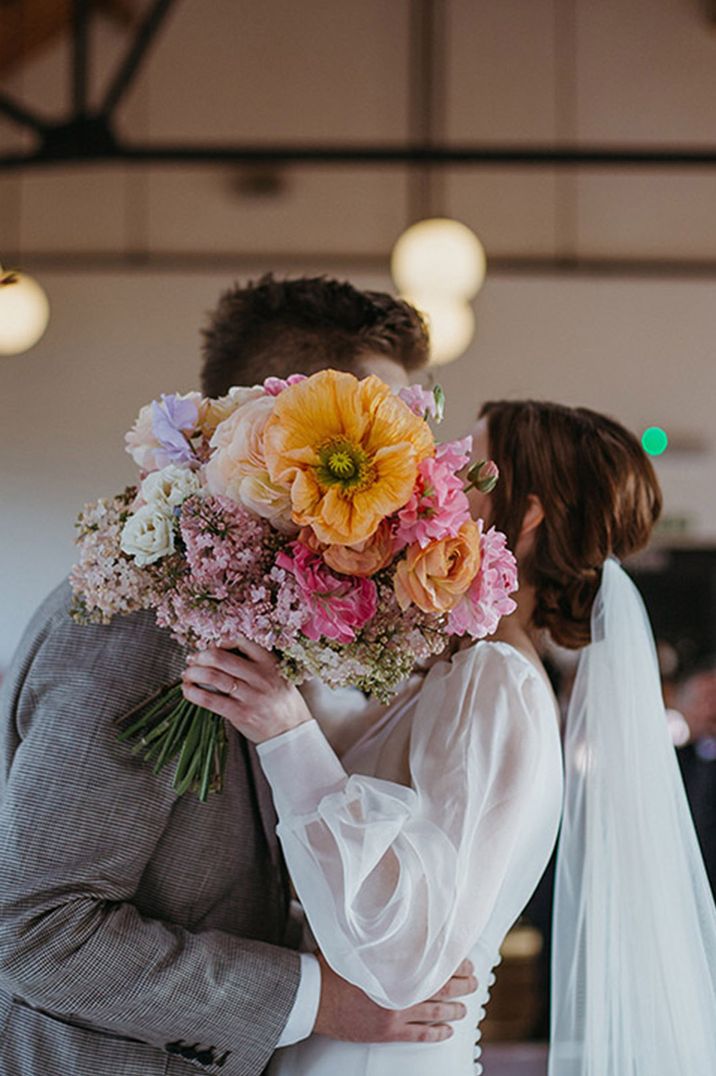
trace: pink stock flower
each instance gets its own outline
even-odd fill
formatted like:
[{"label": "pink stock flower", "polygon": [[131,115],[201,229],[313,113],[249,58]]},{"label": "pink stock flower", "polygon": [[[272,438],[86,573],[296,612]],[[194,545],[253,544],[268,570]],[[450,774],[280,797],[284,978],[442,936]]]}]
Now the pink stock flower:
[{"label": "pink stock flower", "polygon": [[424,388],[417,383],[400,389],[396,395],[407,405],[414,414],[421,418],[438,418],[438,407],[434,392]]},{"label": "pink stock flower", "polygon": [[458,441],[437,445],[435,457],[426,458],[419,464],[417,482],[410,500],[397,514],[399,523],[396,536],[398,548],[417,542],[423,549],[432,541],[457,535],[461,525],[470,519],[469,503],[464,492],[463,481],[455,474],[468,462],[471,445],[471,437]]},{"label": "pink stock flower", "polygon": [[290,544],[291,554],[281,551],[276,558],[276,566],[294,574],[302,597],[306,618],[301,630],[308,639],[316,641],[322,637],[343,643],[354,642],[357,632],[374,617],[377,607],[377,592],[375,584],[370,579],[347,576],[338,576],[331,572],[320,555],[301,542],[297,541]]},{"label": "pink stock flower", "polygon": [[277,396],[287,388],[306,379],[306,375],[300,374],[294,374],[285,379],[274,377],[266,378],[263,383],[263,387],[266,394],[270,396]]},{"label": "pink stock flower", "polygon": [[518,589],[517,565],[514,556],[507,546],[506,536],[492,527],[487,533],[483,533],[481,539],[481,567],[475,580],[466,595],[449,613],[447,624],[448,632],[460,636],[468,634],[475,638],[481,638],[494,633],[502,616],[510,615],[517,608],[516,603],[509,595]]},{"label": "pink stock flower", "polygon": [[471,434],[459,440],[439,443],[436,447],[435,458],[446,464],[451,469],[456,472],[466,466],[469,461],[472,450],[473,439]]}]

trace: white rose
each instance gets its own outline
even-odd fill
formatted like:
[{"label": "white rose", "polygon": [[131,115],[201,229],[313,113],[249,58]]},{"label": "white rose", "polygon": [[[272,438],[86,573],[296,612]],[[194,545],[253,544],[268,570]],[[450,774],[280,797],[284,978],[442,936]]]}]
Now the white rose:
[{"label": "white rose", "polygon": [[169,509],[146,504],[127,520],[122,531],[121,546],[122,551],[132,556],[139,567],[144,567],[151,564],[174,551],[174,521]]},{"label": "white rose", "polygon": [[198,492],[201,487],[201,481],[196,473],[187,468],[171,464],[161,470],[153,472],[145,478],[141,485],[141,497],[146,504],[161,508],[179,506],[189,497]]}]

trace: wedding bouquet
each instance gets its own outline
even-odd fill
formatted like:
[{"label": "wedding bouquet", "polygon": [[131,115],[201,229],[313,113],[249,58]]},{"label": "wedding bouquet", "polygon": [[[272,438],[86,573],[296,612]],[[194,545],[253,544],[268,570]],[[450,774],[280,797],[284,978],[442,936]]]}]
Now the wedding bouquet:
[{"label": "wedding bouquet", "polygon": [[[260,386],[235,388],[221,399],[205,399],[198,393],[166,395],[142,408],[125,444],[140,471],[140,481],[114,498],[87,505],[78,519],[80,555],[70,577],[75,596],[71,615],[82,623],[107,623],[114,615],[149,609],[177,641],[191,648],[204,648],[243,636],[279,654],[281,671],[293,683],[315,675],[332,687],[351,685],[386,702],[416,664],[441,651],[452,635],[486,636],[515,606],[509,595],[517,586],[515,562],[502,534],[471,519],[465,488],[492,489],[498,477],[494,463],[481,460],[468,469],[472,439],[437,444],[427,419],[442,419],[443,393],[412,386],[396,394],[377,378],[326,370],[309,377],[269,378]],[[166,687],[127,717],[121,734],[158,769],[178,756],[174,785],[180,793],[194,788],[202,801],[221,787],[227,745],[224,720],[184,700],[179,683]]]}]

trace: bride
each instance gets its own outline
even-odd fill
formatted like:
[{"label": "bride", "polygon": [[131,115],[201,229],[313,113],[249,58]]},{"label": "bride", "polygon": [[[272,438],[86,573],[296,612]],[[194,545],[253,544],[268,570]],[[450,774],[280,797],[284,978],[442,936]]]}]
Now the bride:
[{"label": "bride", "polygon": [[[616,561],[645,546],[662,504],[654,471],[634,436],[612,420],[591,411],[529,401],[486,404],[475,431],[475,456],[496,460],[502,478],[492,495],[473,493],[472,512],[505,532],[521,568],[518,608],[490,639],[470,644],[411,680],[394,702],[340,730],[346,748],[339,758],[298,690],[279,678],[272,655],[242,639],[242,656],[217,648],[195,655],[184,676],[186,697],[220,713],[255,744],[273,791],[286,863],[317,943],[330,967],[386,1008],[406,1008],[434,994],[468,955],[481,986],[466,1002],[467,1015],[442,1042],[362,1045],[314,1036],[276,1053],[270,1071],[275,1076],[394,1076],[462,1076],[483,1071],[473,1052],[503,938],[529,899],[552,852],[564,807],[557,875],[553,960],[551,1076],[712,1076],[716,1069],[716,917],[668,737],[650,631],[638,595]],[[543,629],[560,645],[583,650],[562,749],[556,704],[533,639]]]}]

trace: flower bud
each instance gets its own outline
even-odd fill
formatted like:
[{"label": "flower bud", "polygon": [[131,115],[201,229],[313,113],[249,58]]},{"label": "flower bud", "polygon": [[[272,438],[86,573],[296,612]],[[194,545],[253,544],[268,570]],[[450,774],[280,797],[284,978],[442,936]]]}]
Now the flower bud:
[{"label": "flower bud", "polygon": [[473,487],[482,493],[486,494],[493,491],[499,479],[499,469],[493,460],[480,460],[472,464],[467,473],[467,477],[468,487]]}]

